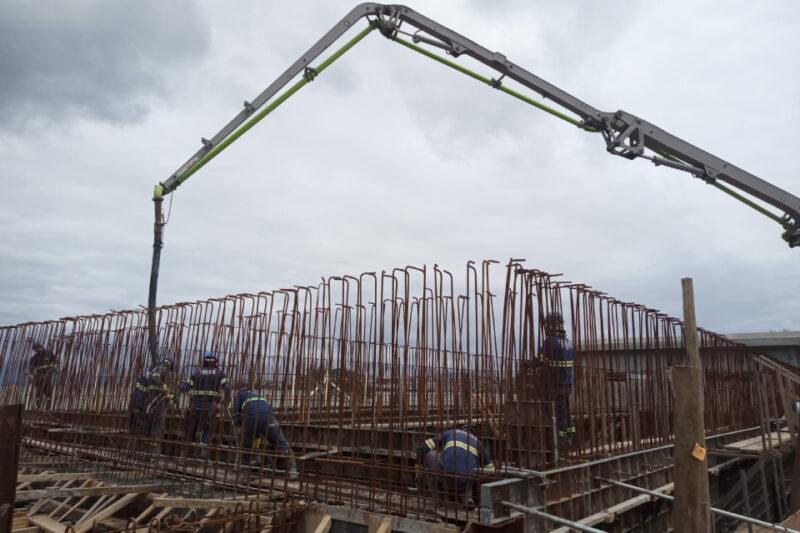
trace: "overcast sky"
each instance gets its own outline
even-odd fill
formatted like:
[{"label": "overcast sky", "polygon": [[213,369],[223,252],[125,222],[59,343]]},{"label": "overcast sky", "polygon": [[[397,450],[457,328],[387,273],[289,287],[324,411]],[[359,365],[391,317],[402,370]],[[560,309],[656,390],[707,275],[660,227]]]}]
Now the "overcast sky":
[{"label": "overcast sky", "polygon": [[[694,277],[699,324],[719,332],[800,329],[800,250],[787,248],[775,223],[687,174],[607,155],[602,140],[398,46],[375,32],[176,191],[166,232],[159,301],[166,303],[315,282],[324,276],[434,263],[460,272],[468,259],[526,258],[528,265],[584,282],[626,301],[636,301],[680,317],[680,277]],[[343,1],[275,2],[102,1],[40,2],[0,1],[0,325],[136,307],[146,303],[152,236],[152,190],[232,117],[355,4]],[[409,5],[603,110],[626,109],[794,194],[800,194],[800,31],[800,2],[697,2],[553,2],[452,0]]]}]

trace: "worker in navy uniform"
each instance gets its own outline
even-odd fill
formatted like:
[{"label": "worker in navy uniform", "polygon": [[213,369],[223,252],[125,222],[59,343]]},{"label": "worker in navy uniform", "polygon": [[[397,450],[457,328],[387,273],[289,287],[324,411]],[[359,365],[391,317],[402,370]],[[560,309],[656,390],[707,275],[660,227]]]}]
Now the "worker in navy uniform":
[{"label": "worker in navy uniform", "polygon": [[219,403],[226,404],[230,394],[230,388],[226,374],[218,366],[217,356],[211,352],[205,352],[201,368],[197,369],[190,379],[180,384],[180,391],[189,392],[191,397],[187,439],[191,442],[197,442],[198,429],[200,433],[200,443],[208,444],[212,436],[212,422],[216,415]]},{"label": "worker in navy uniform", "polygon": [[131,414],[129,430],[131,434],[143,437],[162,437],[166,419],[166,413],[169,403],[177,403],[167,383],[174,367],[174,362],[168,358],[161,358],[158,363],[140,375],[136,382],[131,396],[130,409]]},{"label": "worker in navy uniform", "polygon": [[575,431],[571,410],[571,398],[574,380],[573,355],[573,348],[564,328],[564,322],[561,314],[553,312],[546,315],[544,323],[545,336],[538,357],[539,362],[544,371],[543,385],[546,399],[553,402],[559,439],[559,448],[567,448],[571,445]]},{"label": "worker in navy uniform", "polygon": [[[261,448],[262,438],[266,435],[270,449],[276,451],[286,459],[286,471],[293,477],[297,474],[295,462],[289,444],[286,439],[267,399],[245,387],[240,389],[236,400],[235,417],[235,423],[241,426],[241,447],[245,450],[242,458],[243,464],[248,464],[250,460],[250,451]],[[255,467],[260,465],[260,460],[254,457],[252,463]]]},{"label": "worker in navy uniform", "polygon": [[[494,472],[495,468],[489,453],[468,426],[458,429],[451,429],[443,432],[438,437],[426,439],[417,447],[417,458],[415,470],[415,480],[418,488],[422,488],[423,479],[427,481],[426,487],[435,497],[440,493],[452,495],[466,505],[474,506],[473,494],[474,477],[479,471]],[[438,473],[450,474],[446,476],[436,475]],[[429,475],[425,476],[426,471]]]},{"label": "worker in navy uniform", "polygon": [[41,344],[34,341],[32,347],[34,353],[29,362],[29,373],[33,387],[33,398],[36,405],[41,408],[45,408],[52,395],[53,389],[53,378],[56,366],[56,357],[54,353],[46,348]]}]

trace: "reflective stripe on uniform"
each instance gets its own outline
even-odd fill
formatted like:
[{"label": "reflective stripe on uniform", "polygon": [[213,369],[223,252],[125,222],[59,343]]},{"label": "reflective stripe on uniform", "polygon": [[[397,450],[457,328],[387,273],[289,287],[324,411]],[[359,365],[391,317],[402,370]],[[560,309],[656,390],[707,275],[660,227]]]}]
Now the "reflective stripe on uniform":
[{"label": "reflective stripe on uniform", "polygon": [[474,447],[466,443],[460,441],[452,440],[447,442],[444,446],[445,450],[451,447],[455,446],[464,449],[473,454],[477,457],[479,457],[478,450]]},{"label": "reflective stripe on uniform", "polygon": [[483,468],[484,471],[491,471],[491,472],[495,471],[495,467],[494,467],[493,463],[489,463],[483,466]]},{"label": "reflective stripe on uniform", "polygon": [[227,377],[226,377],[221,380],[220,381],[220,386],[225,385],[229,381]]},{"label": "reflective stripe on uniform", "polygon": [[537,355],[537,359],[545,364],[545,365],[559,367],[570,368],[574,366],[574,360],[559,359],[544,357],[541,353]]},{"label": "reflective stripe on uniform", "polygon": [[189,393],[194,396],[213,396],[218,397],[222,395],[219,392],[215,391],[201,390],[194,390]]},{"label": "reflective stripe on uniform", "polygon": [[436,443],[434,439],[432,438],[430,438],[425,441],[425,445],[427,446],[429,450],[433,450],[436,446]]},{"label": "reflective stripe on uniform", "polygon": [[267,399],[259,396],[260,397],[253,397],[249,398],[242,403],[242,410],[249,403],[253,401],[259,401],[264,400],[262,401],[267,401]]},{"label": "reflective stripe on uniform", "polygon": [[574,426],[570,427],[565,430],[559,430],[559,436],[564,437],[571,435],[569,434],[573,434],[576,432],[576,428],[577,427]]}]

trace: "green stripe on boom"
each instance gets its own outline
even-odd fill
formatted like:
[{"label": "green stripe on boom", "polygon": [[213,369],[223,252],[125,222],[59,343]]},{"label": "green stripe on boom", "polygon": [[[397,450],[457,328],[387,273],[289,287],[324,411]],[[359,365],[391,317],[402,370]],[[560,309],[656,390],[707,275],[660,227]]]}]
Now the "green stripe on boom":
[{"label": "green stripe on boom", "polygon": [[[239,128],[214,147],[183,174],[179,178],[179,184],[183,183],[215,157],[283,103],[309,82],[310,78],[303,78],[298,81],[265,107]],[[329,57],[312,70],[319,74],[376,28],[370,25],[354,37]],[[163,193],[157,185],[155,195],[159,197]]]},{"label": "green stripe on boom", "polygon": [[[406,47],[477,80],[489,86],[493,86],[491,79],[443,57],[402,39],[395,38],[394,41]],[[594,132],[599,131],[592,127],[584,125],[580,120],[564,113],[552,107],[535,100],[519,92],[501,85],[497,88],[499,90],[576,126],[587,131]]]}]

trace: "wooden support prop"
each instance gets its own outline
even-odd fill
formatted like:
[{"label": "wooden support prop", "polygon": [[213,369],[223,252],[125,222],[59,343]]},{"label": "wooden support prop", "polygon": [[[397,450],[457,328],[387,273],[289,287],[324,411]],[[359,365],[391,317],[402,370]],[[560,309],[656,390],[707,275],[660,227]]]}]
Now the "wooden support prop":
[{"label": "wooden support prop", "polygon": [[[51,501],[51,498],[45,498],[41,499],[31,506],[27,513],[27,516],[32,516],[38,514],[38,510]],[[64,482],[61,488],[66,488],[75,482],[72,480]],[[81,486],[85,486],[92,481],[88,480]],[[62,482],[56,482],[57,484]]]},{"label": "wooden support prop", "polygon": [[75,533],[85,533],[93,528],[94,524],[105,518],[109,517],[126,506],[136,498],[140,494],[134,493],[123,496],[115,502],[76,525],[73,529]]},{"label": "wooden support prop", "polygon": [[111,486],[97,487],[75,488],[63,489],[65,488],[53,488],[21,491],[17,494],[16,501],[20,502],[37,500],[43,498],[80,497],[119,494],[138,493],[156,491],[162,488],[161,485],[127,485],[125,486]]},{"label": "wooden support prop", "polygon": [[[146,516],[150,514],[154,510],[161,506],[153,503],[148,507],[140,514],[134,519],[138,523],[142,523]],[[155,495],[150,494],[147,496],[152,499],[150,500],[161,497],[165,497],[168,493],[163,493]]]},{"label": "wooden support prop", "polygon": [[702,370],[699,354],[699,342],[695,314],[693,287],[691,278],[683,278],[682,282],[684,321],[684,335],[686,350],[686,366],[676,366],[673,370],[673,380],[675,387],[674,425],[675,429],[674,461],[675,501],[672,517],[672,523],[675,531],[702,533],[709,533],[713,531],[708,480],[708,471],[704,430],[703,395],[701,378]]},{"label": "wooden support prop", "polygon": [[368,525],[368,533],[390,533],[392,529],[392,519],[388,517],[370,517]]},{"label": "wooden support prop", "polygon": [[331,515],[323,512],[311,511],[303,513],[302,526],[302,533],[328,533],[332,524],[332,519]]},{"label": "wooden support prop", "polygon": [[11,532],[13,520],[19,458],[19,452],[22,433],[22,425],[23,405],[9,405],[0,408],[0,459],[0,532]]},{"label": "wooden support prop", "polygon": [[331,527],[332,523],[332,519],[330,515],[324,515],[315,528],[313,533],[328,533]]}]

